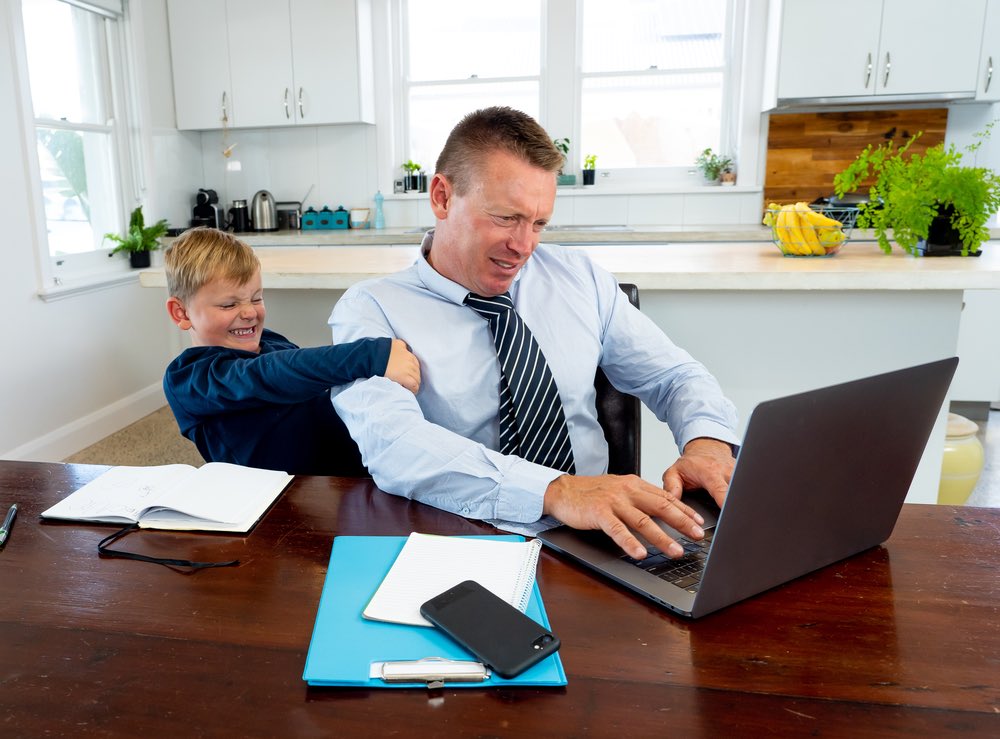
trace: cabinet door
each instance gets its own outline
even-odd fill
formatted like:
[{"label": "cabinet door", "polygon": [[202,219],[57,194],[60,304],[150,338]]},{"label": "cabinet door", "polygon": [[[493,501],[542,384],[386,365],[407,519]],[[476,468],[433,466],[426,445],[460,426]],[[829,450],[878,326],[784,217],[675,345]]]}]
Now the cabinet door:
[{"label": "cabinet door", "polygon": [[936,0],[884,0],[881,41],[878,61],[877,94],[894,95],[965,93],[970,95],[975,92],[986,0],[950,0],[946,4]]},{"label": "cabinet door", "polygon": [[239,112],[233,123],[240,127],[270,127],[294,125],[295,94],[291,63],[292,56],[288,0],[227,0],[229,56],[234,100]]},{"label": "cabinet door", "polygon": [[330,2],[326,0],[291,0],[290,5],[292,51],[295,89],[295,111],[299,124],[374,122],[372,69],[373,57],[369,0]]},{"label": "cabinet door", "polygon": [[983,101],[995,101],[1000,100],[1000,70],[1000,0],[988,0],[982,40],[982,49],[980,59],[976,92],[976,99]]},{"label": "cabinet door", "polygon": [[167,6],[176,119],[178,129],[217,129],[222,127],[224,111],[232,123],[234,113],[226,32],[226,0],[168,0]]},{"label": "cabinet door", "polygon": [[869,0],[845,0],[835,3],[824,0],[785,0],[782,8],[778,70],[778,97],[784,99],[856,96],[874,94],[875,64],[877,58],[881,3],[874,3]]}]

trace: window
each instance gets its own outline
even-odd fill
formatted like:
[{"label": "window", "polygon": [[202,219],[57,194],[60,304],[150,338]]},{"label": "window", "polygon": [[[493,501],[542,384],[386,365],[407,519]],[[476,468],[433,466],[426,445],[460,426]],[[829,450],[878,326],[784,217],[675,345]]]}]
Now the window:
[{"label": "window", "polygon": [[615,168],[690,167],[699,153],[707,147],[719,150],[723,112],[723,85],[725,74],[725,44],[726,0],[617,0],[613,4],[597,0],[584,0],[582,19],[581,151],[600,152],[601,167]]},{"label": "window", "polygon": [[568,173],[579,169],[585,154],[597,154],[599,169],[612,171],[617,181],[663,181],[686,179],[697,155],[707,147],[733,154],[733,137],[729,130],[737,81],[730,78],[735,7],[744,8],[740,0],[514,0],[500,4],[445,2],[441,0],[399,0],[403,60],[397,81],[403,103],[397,127],[397,155],[432,165],[448,132],[464,112],[488,105],[512,105],[538,118],[554,137],[572,139]]},{"label": "window", "polygon": [[102,236],[108,232],[121,232],[125,208],[123,192],[131,191],[129,136],[125,113],[120,12],[97,10],[96,5],[107,6],[107,1],[80,6],[64,0],[21,0],[24,45],[45,228],[44,238],[49,258],[43,268],[45,287],[60,283],[63,277],[78,278],[88,273],[115,271],[121,264],[105,257],[109,250]]},{"label": "window", "polygon": [[458,3],[451,0],[420,0],[406,4],[404,27],[405,48],[402,81],[406,125],[402,159],[411,159],[423,165],[425,171],[432,171],[449,131],[465,114],[489,105],[508,105],[538,117],[541,58],[541,3],[537,0],[508,0],[502,3]]}]

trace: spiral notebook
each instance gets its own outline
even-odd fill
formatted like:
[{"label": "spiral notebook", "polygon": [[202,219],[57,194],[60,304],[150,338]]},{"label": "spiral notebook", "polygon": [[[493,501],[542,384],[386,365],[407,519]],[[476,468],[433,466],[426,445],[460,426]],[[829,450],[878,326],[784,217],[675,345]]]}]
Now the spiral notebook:
[{"label": "spiral notebook", "polygon": [[537,540],[517,542],[412,533],[363,612],[366,619],[413,625],[432,626],[420,613],[420,606],[426,601],[465,580],[474,580],[521,611],[526,611],[532,591],[541,543]]}]

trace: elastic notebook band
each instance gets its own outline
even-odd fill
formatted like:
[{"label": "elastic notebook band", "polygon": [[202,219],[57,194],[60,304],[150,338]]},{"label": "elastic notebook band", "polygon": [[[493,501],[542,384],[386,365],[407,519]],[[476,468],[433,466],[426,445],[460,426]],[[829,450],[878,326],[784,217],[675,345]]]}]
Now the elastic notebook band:
[{"label": "elastic notebook band", "polygon": [[135,531],[139,529],[138,524],[131,524],[103,539],[98,544],[98,552],[101,557],[128,559],[162,565],[173,568],[178,567],[189,568],[193,570],[222,567],[235,566],[240,564],[239,560],[219,562],[199,562],[188,560],[154,557],[136,553],[108,549],[109,545]]}]

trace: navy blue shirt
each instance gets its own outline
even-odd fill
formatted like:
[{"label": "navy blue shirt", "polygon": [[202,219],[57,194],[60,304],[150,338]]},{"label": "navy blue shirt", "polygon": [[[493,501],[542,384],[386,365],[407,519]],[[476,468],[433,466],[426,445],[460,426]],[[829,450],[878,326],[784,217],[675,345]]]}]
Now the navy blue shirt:
[{"label": "navy blue shirt", "polygon": [[392,344],[389,338],[365,339],[337,345],[303,349],[273,331],[263,329],[259,353],[217,346],[190,347],[169,364],[164,377],[164,392],[183,435],[195,443],[204,459],[301,474],[367,476],[357,447],[330,403],[329,388],[355,380],[384,374]]}]

